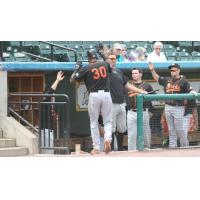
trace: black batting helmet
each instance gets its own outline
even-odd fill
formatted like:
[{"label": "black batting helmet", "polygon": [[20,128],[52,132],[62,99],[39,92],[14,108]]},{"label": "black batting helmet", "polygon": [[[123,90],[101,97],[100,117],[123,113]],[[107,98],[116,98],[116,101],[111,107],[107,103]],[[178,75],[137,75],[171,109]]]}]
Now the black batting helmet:
[{"label": "black batting helmet", "polygon": [[97,59],[98,59],[98,55],[95,49],[89,49],[87,52],[87,56],[88,60],[96,58]]}]

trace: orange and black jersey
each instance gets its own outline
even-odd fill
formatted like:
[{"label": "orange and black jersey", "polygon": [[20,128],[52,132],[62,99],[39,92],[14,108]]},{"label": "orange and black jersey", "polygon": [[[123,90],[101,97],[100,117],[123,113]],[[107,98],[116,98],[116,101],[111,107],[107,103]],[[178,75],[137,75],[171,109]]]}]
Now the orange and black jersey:
[{"label": "orange and black jersey", "polygon": [[110,64],[106,62],[98,62],[94,64],[90,64],[82,68],[77,72],[76,73],[74,77],[75,80],[79,81],[83,80],[85,83],[88,92],[95,92],[99,90],[111,91],[110,90],[110,88],[109,73],[113,72],[111,70]]},{"label": "orange and black jersey", "polygon": [[[184,78],[180,77],[180,78],[175,80],[170,77],[159,77],[159,81],[158,79],[159,84],[163,86],[166,94],[175,94],[188,93],[192,90],[191,89],[189,82]],[[184,105],[184,101],[182,100],[175,100],[173,101],[166,101],[166,103],[173,105]]]},{"label": "orange and black jersey", "polygon": [[[129,98],[127,99],[129,99],[128,104],[128,109],[136,109],[137,107],[137,102],[136,100],[138,93],[135,93],[130,91],[128,94]],[[152,92],[151,94],[155,94],[155,92],[153,92],[152,93],[153,89],[152,87],[149,83],[145,82],[137,83],[131,82],[130,84],[134,85],[135,87],[140,89],[144,91],[151,92]],[[148,108],[150,112],[153,112],[154,110],[153,106],[151,101],[145,101],[143,106],[144,110],[146,108]]]}]

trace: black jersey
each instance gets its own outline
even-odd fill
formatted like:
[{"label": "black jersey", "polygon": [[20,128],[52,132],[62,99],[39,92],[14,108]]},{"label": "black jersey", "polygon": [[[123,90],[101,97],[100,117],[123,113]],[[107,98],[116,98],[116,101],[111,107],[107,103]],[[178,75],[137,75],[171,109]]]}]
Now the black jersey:
[{"label": "black jersey", "polygon": [[[132,81],[130,84],[134,85],[135,87],[144,90],[142,91],[152,92],[151,94],[155,94],[156,93],[151,91],[153,91],[153,90],[152,86],[148,83],[147,82],[135,83]],[[137,97],[136,93],[132,92],[129,92],[128,95],[129,96],[128,109],[136,109],[137,107],[137,100],[136,102]],[[152,105],[152,102],[150,101],[145,101],[143,105],[143,109],[148,108],[151,113],[152,111],[153,113],[154,109]]]},{"label": "black jersey", "polygon": [[109,63],[105,62],[98,62],[94,64],[90,64],[82,68],[75,74],[74,79],[78,81],[84,80],[88,92],[95,92],[99,90],[110,91],[110,84],[109,77],[109,73],[111,73],[111,68]]},{"label": "black jersey", "polygon": [[[190,84],[189,83],[185,78],[181,77],[180,78],[175,80],[170,77],[159,77],[159,79],[158,81],[160,85],[164,86],[164,90],[166,94],[174,94],[189,93],[191,90]],[[184,104],[184,100],[170,100],[168,101],[164,101],[168,104],[172,105],[183,106]]]},{"label": "black jersey", "polygon": [[126,76],[124,75],[120,69],[115,69],[117,68],[113,69],[111,74],[110,75],[110,90],[113,104],[114,103],[120,104],[124,102],[125,102],[125,92],[124,87],[126,84],[128,80]]},{"label": "black jersey", "polygon": [[[55,105],[53,104],[41,104],[41,129],[47,128],[45,129],[52,129],[53,131],[53,121],[55,117],[56,112],[55,111]],[[50,102],[54,101],[54,97],[52,97],[48,96],[44,98],[42,102]],[[55,92],[51,87],[50,90],[45,94],[53,94]]]}]

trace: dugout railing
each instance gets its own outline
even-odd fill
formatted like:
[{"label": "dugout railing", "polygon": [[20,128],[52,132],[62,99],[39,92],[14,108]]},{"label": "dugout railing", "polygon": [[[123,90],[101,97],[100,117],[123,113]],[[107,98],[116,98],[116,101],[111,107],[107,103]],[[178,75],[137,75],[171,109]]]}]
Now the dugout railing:
[{"label": "dugout railing", "polygon": [[[142,95],[142,94],[137,96],[137,146],[140,151],[144,150],[144,142],[143,123],[143,103],[146,101],[157,101],[174,100],[192,100],[190,99],[200,100],[200,92],[199,94],[198,92],[196,96],[192,94],[152,94]],[[158,120],[160,120],[159,118]]]},{"label": "dugout railing", "polygon": [[23,125],[39,138],[39,145],[40,153],[61,154],[69,154],[69,146],[60,146],[60,139],[70,139],[70,119],[69,115],[70,103],[68,95],[64,94],[39,94],[9,93],[8,102],[8,115],[13,117]]}]

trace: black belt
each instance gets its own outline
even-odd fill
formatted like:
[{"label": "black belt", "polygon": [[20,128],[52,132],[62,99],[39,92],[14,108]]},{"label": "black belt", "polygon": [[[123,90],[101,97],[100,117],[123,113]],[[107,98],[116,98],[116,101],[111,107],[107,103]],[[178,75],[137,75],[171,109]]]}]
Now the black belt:
[{"label": "black belt", "polygon": [[[130,109],[130,111],[137,112],[137,109]],[[143,111],[147,111],[147,108],[144,108]]]},{"label": "black belt", "polygon": [[101,90],[91,91],[91,93],[98,92],[109,92],[109,89],[103,89],[105,90]]},{"label": "black belt", "polygon": [[183,106],[185,105],[171,103],[166,103],[167,105],[174,106]]}]

